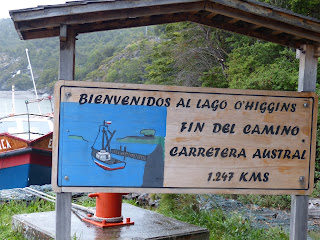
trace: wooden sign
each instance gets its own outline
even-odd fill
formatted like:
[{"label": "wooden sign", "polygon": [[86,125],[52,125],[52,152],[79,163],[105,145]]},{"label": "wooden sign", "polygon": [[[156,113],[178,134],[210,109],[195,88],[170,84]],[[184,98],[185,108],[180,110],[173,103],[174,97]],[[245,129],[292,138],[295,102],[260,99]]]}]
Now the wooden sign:
[{"label": "wooden sign", "polygon": [[121,84],[66,81],[58,81],[55,90],[55,119],[52,184],[55,191],[60,192],[80,191],[127,192],[225,193],[276,194],[293,194],[300,195],[312,193],[314,173],[317,105],[317,96],[313,93],[299,92],[255,91],[243,90]]}]

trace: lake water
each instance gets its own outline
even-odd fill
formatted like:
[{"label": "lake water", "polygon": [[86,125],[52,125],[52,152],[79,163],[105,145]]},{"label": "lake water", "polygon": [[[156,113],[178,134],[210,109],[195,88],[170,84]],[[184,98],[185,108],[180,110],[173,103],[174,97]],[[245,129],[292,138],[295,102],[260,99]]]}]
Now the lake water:
[{"label": "lake water", "polygon": [[[32,99],[36,99],[36,98],[35,94],[31,91],[16,91],[15,94],[15,112],[16,114],[27,113],[27,107],[25,102],[26,100],[31,101]],[[8,115],[12,113],[12,95],[11,91],[0,91],[0,117],[2,117]],[[39,113],[43,114],[52,112],[52,108],[54,104],[52,98],[51,103],[52,101],[52,107],[49,100],[45,100],[38,103],[28,103],[29,113],[39,114]],[[44,94],[42,95],[38,95],[39,98],[50,96],[48,94]]]}]

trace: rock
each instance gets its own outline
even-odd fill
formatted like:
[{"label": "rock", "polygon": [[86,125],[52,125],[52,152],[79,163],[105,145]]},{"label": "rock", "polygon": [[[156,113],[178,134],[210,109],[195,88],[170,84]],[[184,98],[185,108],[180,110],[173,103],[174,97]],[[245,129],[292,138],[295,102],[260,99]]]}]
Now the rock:
[{"label": "rock", "polygon": [[312,198],[309,199],[308,212],[308,217],[310,218],[319,219],[320,217],[320,199]]}]

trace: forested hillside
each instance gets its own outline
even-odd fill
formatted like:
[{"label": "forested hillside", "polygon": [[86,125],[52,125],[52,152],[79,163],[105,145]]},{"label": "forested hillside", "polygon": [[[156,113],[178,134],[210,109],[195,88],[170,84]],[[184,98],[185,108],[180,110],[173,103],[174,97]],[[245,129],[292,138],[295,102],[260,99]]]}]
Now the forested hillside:
[{"label": "forested hillside", "polygon": [[[119,30],[79,35],[76,45],[76,80],[119,82],[176,85],[262,89],[283,90],[293,90],[297,89],[298,71],[298,61],[295,57],[295,49],[290,49],[274,44],[249,38],[188,22]],[[25,49],[28,47],[32,66],[38,88],[50,90],[58,78],[59,38],[23,41],[19,40],[11,19],[1,19],[0,27],[0,90],[9,90],[13,82],[18,90],[24,90],[32,88],[32,84]],[[265,2],[313,17],[319,17],[320,7],[320,0],[265,0]]]},{"label": "forested hillside", "polygon": [[[38,88],[47,88],[51,89],[58,78],[59,46],[59,38],[53,38],[23,41],[19,39],[18,35],[14,28],[13,23],[11,19],[0,19],[0,90],[6,90],[10,89],[13,81],[17,90],[26,90],[33,87],[32,83],[25,49],[27,48],[29,53],[33,71]],[[103,61],[107,61],[110,57],[114,63],[126,57],[122,52],[127,46],[144,38],[145,28],[137,28],[133,29],[129,29],[88,34],[79,35],[76,45],[76,79],[81,80],[85,80],[90,79],[90,74],[95,77],[94,71],[99,68]],[[16,73],[20,70],[20,75]]]}]

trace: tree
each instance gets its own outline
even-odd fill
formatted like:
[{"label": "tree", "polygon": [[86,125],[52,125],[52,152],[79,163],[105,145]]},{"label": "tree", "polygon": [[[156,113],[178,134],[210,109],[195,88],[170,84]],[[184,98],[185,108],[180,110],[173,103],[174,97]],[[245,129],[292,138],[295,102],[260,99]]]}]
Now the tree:
[{"label": "tree", "polygon": [[258,41],[253,44],[243,46],[233,50],[229,57],[230,59],[228,63],[228,80],[231,88],[275,90],[297,90],[298,71],[299,67],[298,62],[295,58],[295,52],[290,49],[271,43],[260,42]]}]

